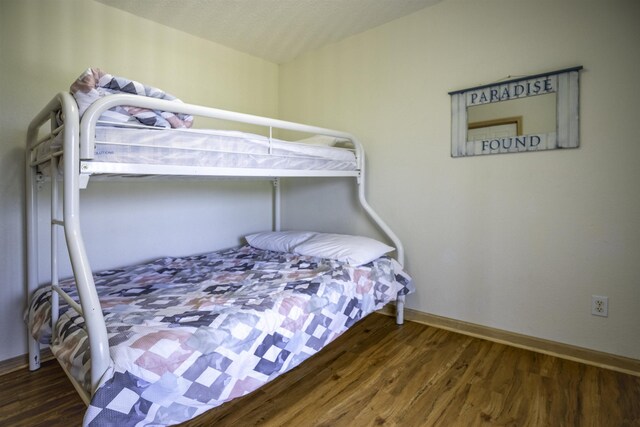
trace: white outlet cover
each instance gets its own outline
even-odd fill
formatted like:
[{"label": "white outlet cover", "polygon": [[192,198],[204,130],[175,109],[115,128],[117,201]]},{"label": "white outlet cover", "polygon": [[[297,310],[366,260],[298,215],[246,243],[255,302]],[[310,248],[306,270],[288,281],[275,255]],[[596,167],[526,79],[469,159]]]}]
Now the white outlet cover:
[{"label": "white outlet cover", "polygon": [[604,317],[608,317],[608,297],[606,296],[592,295],[591,312],[592,315],[600,316]]}]

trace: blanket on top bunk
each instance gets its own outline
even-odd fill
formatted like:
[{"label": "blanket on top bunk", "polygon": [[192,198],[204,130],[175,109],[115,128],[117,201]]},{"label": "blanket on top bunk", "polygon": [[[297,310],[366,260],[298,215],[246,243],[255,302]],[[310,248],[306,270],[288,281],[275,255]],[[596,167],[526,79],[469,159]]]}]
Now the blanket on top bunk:
[{"label": "blanket on top bunk", "polygon": [[[189,257],[163,258],[146,264],[96,273],[95,279],[106,320],[113,364],[104,377],[85,415],[85,425],[172,425],[192,418],[229,400],[249,393],[310,357],[364,316],[414,289],[410,279],[394,259],[383,257],[358,268],[341,262],[287,253],[258,250],[248,245],[238,248]],[[61,313],[51,350],[71,374],[87,386],[89,366],[87,340],[81,316],[61,300]],[[32,320],[30,331],[40,342],[49,343],[50,289],[42,288],[31,299]],[[60,284],[74,299],[77,295],[71,279]]]},{"label": "blanket on top bunk", "polygon": [[[97,68],[87,68],[70,87],[72,93],[78,104],[80,117],[92,103],[105,96],[120,93],[138,95],[179,102],[180,100],[160,89],[142,84],[136,81],[108,74]],[[145,125],[166,128],[190,128],[193,121],[193,116],[163,111],[154,111],[142,108],[127,106],[118,106],[106,112],[101,116],[101,120],[120,123],[135,121]]]}]

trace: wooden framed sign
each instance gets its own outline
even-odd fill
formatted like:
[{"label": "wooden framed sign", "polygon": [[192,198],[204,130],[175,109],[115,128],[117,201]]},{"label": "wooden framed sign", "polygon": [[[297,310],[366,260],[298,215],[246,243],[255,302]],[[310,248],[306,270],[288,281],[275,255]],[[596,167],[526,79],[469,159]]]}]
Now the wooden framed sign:
[{"label": "wooden framed sign", "polygon": [[583,66],[576,67],[450,92],[451,98],[452,118],[451,157],[461,157],[493,154],[526,152],[566,148],[577,148],[579,144],[579,73]]}]

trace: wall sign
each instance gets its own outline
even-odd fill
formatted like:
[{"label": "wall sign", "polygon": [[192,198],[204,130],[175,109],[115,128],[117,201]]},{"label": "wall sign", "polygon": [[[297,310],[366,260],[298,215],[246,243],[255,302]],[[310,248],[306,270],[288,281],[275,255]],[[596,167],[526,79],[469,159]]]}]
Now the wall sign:
[{"label": "wall sign", "polygon": [[579,144],[579,72],[583,66],[571,68],[450,92],[452,111],[452,134],[451,149],[452,157],[457,157],[547,150],[563,148],[577,148]]}]

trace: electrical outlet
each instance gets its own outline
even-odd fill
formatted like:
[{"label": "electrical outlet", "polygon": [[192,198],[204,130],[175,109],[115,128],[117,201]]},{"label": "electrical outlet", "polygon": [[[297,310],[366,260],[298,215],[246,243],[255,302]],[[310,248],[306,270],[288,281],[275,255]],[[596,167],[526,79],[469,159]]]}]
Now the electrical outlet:
[{"label": "electrical outlet", "polygon": [[600,316],[604,317],[608,317],[608,297],[604,296],[592,295],[591,312],[592,315]]}]

